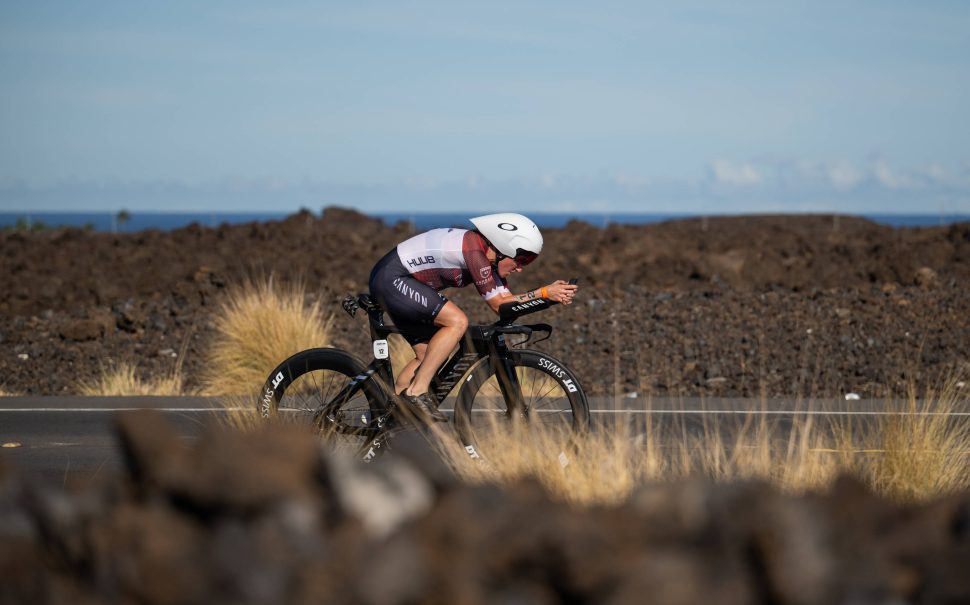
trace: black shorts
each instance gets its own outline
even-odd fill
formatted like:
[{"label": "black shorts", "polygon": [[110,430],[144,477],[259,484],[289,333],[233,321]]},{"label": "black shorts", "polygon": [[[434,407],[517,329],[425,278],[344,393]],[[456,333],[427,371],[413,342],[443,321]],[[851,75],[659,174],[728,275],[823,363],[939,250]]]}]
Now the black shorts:
[{"label": "black shorts", "polygon": [[396,326],[402,330],[402,335],[412,345],[429,341],[438,328],[434,323],[435,318],[447,301],[446,297],[431,287],[415,279],[402,264],[395,248],[388,253],[374,266],[369,279],[369,289],[372,296],[382,307]]}]

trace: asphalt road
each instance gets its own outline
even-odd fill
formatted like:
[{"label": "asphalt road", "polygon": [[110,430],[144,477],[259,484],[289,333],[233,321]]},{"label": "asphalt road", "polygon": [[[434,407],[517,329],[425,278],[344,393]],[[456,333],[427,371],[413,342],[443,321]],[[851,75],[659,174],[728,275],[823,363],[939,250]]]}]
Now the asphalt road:
[{"label": "asphalt road", "polygon": [[146,397],[5,397],[0,399],[0,460],[21,472],[63,482],[74,479],[82,479],[117,470],[121,462],[120,453],[114,431],[115,419],[119,411],[151,408],[161,411],[182,437],[195,438],[204,427],[225,414],[224,408],[216,401],[203,398]]},{"label": "asphalt road", "polygon": [[[114,432],[115,417],[121,411],[151,408],[160,411],[183,438],[190,440],[198,436],[206,426],[225,418],[228,409],[217,399],[195,397],[1,397],[0,405],[0,461],[23,473],[58,482],[81,480],[116,471],[122,462]],[[764,401],[754,399],[640,398],[596,398],[591,401],[594,423],[600,427],[614,422],[631,424],[635,431],[649,419],[659,423],[679,422],[690,432],[703,431],[716,417],[720,430],[727,430],[742,423],[745,419],[766,418],[785,427],[795,415],[810,414],[826,421],[850,418],[869,418],[908,411],[905,403],[879,400],[860,400],[854,401],[775,399]],[[970,421],[970,401],[964,401],[950,414],[955,422]]]}]

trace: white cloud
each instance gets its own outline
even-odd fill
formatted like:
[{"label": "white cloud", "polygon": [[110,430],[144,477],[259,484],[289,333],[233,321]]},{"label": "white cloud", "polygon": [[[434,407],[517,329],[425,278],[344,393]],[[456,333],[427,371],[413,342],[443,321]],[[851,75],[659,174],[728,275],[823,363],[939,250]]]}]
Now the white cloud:
[{"label": "white cloud", "polygon": [[946,170],[941,166],[937,164],[933,164],[926,167],[925,170],[926,174],[936,179],[940,179],[945,178],[946,174]]},{"label": "white cloud", "polygon": [[790,190],[797,190],[806,188],[819,189],[833,189],[840,192],[845,192],[853,189],[865,180],[865,174],[854,165],[846,161],[829,162],[804,159],[800,160],[783,160],[776,162],[776,169],[785,186]]},{"label": "white cloud", "polygon": [[717,183],[732,186],[751,186],[761,184],[764,180],[762,175],[750,163],[735,163],[728,160],[719,159],[712,162],[712,169],[714,178]]},{"label": "white cloud", "polygon": [[920,174],[926,179],[932,183],[941,184],[945,184],[948,180],[948,172],[941,166],[937,164],[932,164],[923,167],[920,171]]},{"label": "white cloud", "polygon": [[579,176],[549,172],[511,179],[497,179],[484,174],[450,180],[417,176],[396,181],[370,182],[315,180],[287,180],[270,176],[238,178],[201,182],[179,181],[66,181],[44,184],[0,176],[0,210],[7,212],[23,209],[113,211],[123,207],[133,210],[212,211],[230,209],[237,211],[294,210],[302,206],[315,209],[334,203],[373,212],[421,209],[425,211],[454,212],[458,205],[469,212],[488,211],[498,203],[507,208],[529,207],[542,212],[812,212],[838,210],[848,212],[919,212],[934,204],[953,213],[970,214],[970,164],[930,164],[897,168],[878,158],[868,165],[841,160],[821,161],[771,158],[746,161],[717,160],[692,177],[646,178],[625,173]]},{"label": "white cloud", "polygon": [[840,163],[828,166],[827,171],[828,180],[835,188],[843,191],[851,189],[860,183],[863,179],[863,174],[853,166],[845,161]]},{"label": "white cloud", "polygon": [[871,164],[871,172],[876,181],[884,187],[891,190],[906,189],[911,188],[914,184],[912,178],[893,169],[889,165],[885,160],[877,159]]},{"label": "white cloud", "polygon": [[642,176],[624,173],[618,173],[613,176],[613,182],[619,187],[623,189],[634,190],[646,188],[650,183],[650,179]]}]

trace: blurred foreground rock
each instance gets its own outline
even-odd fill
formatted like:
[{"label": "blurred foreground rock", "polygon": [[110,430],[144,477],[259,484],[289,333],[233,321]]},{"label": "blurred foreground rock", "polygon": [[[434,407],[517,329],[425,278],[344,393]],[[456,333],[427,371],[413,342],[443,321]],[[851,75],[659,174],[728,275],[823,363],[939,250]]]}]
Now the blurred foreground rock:
[{"label": "blurred foreground rock", "polygon": [[970,598],[970,493],[915,507],[900,507],[879,499],[850,478],[839,480],[828,493],[798,498],[782,495],[760,483],[716,485],[698,481],[644,486],[618,507],[578,509],[552,500],[538,485],[527,482],[508,488],[463,485],[422,474],[415,464],[395,456],[366,467],[326,454],[311,437],[277,428],[249,435],[216,431],[190,446],[180,442],[157,414],[141,413],[122,417],[118,432],[127,456],[124,475],[71,492],[35,482],[0,464],[0,603],[358,603],[362,604],[743,603],[964,603]]}]

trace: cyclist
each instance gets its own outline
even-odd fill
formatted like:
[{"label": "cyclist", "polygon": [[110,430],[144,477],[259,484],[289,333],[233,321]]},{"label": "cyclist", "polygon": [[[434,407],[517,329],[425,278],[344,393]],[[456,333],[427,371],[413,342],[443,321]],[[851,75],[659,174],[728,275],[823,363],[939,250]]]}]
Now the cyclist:
[{"label": "cyclist", "polygon": [[560,280],[521,294],[512,294],[505,279],[511,274],[519,272],[536,258],[543,248],[543,238],[535,223],[520,213],[497,213],[469,219],[476,229],[443,228],[427,231],[402,242],[377,262],[369,277],[369,289],[414,350],[415,357],[399,373],[393,389],[420,413],[436,421],[446,420],[429,388],[433,377],[466,332],[468,320],[464,312],[440,292],[445,288],[466,286],[473,283],[489,307],[498,314],[499,306],[508,302],[522,302],[541,297],[566,305],[571,303],[578,286]]}]

